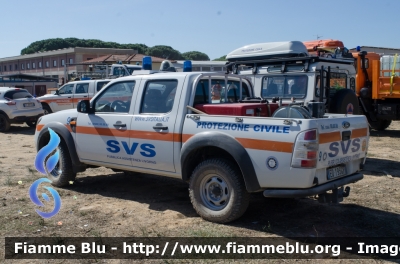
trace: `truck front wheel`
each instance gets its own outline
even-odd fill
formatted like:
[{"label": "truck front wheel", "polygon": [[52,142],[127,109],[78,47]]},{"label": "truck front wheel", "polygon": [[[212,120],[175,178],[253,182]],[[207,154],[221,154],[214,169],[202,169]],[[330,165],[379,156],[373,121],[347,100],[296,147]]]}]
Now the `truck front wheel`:
[{"label": "truck front wheel", "polygon": [[391,120],[387,120],[379,119],[377,121],[373,121],[368,118],[368,121],[371,128],[376,130],[378,131],[382,131],[389,127],[392,121]]},{"label": "truck front wheel", "polygon": [[239,169],[236,165],[226,159],[213,158],[202,162],[196,167],[190,179],[189,195],[194,208],[199,215],[204,219],[212,222],[225,223],[232,221],[242,216],[247,209],[250,195],[246,190],[243,178]]},{"label": "truck front wheel", "polygon": [[73,167],[70,155],[66,144],[62,139],[58,147],[59,153],[59,160],[56,166],[50,173],[51,174],[47,177],[52,181],[51,185],[58,187],[63,187],[68,185],[70,181],[74,181],[75,177],[76,177],[76,173],[74,173],[72,167]]}]

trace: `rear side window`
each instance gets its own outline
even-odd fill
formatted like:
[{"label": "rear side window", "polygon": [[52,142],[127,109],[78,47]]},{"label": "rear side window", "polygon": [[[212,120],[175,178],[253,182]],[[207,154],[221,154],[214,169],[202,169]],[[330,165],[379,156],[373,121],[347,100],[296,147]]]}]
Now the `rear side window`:
[{"label": "rear side window", "polygon": [[[347,74],[345,73],[331,72],[330,75],[330,82],[329,86],[331,89],[331,90],[335,89],[334,90],[347,88],[347,83],[346,85],[347,79]],[[315,96],[318,97],[319,97],[320,91],[320,75],[318,75],[317,74],[316,79]],[[326,96],[324,93],[324,97]],[[326,83],[326,78],[325,81]]]},{"label": "rear side window", "polygon": [[28,98],[32,98],[32,96],[27,90],[21,89],[23,90],[12,90],[5,93],[4,96],[5,98],[14,99]]},{"label": "rear side window", "polygon": [[98,82],[96,88],[96,90],[97,92],[101,90],[105,85],[109,83],[109,81],[101,81],[103,82]]},{"label": "rear side window", "polygon": [[147,81],[142,100],[140,114],[157,113],[167,113],[171,111],[173,106],[178,82],[175,80],[158,80],[156,81]]},{"label": "rear side window", "polygon": [[76,94],[88,93],[88,91],[89,83],[83,83],[81,84],[77,84],[76,89]]},{"label": "rear side window", "polygon": [[[211,88],[210,90],[209,84],[209,80],[200,80],[197,86],[194,101],[194,105],[199,104],[203,104],[212,103],[215,104],[228,102],[231,103],[238,102],[239,100],[250,96],[249,89],[247,85],[242,81],[242,93],[240,93],[240,81],[235,81],[229,80],[226,85],[224,80],[211,80]],[[209,94],[211,90],[211,93],[211,102],[209,102]]]}]

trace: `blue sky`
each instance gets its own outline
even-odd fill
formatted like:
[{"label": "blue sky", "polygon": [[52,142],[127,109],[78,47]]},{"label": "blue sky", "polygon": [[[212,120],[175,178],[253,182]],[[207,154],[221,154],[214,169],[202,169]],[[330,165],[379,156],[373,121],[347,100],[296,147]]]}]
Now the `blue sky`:
[{"label": "blue sky", "polygon": [[252,0],[248,1],[230,0],[121,0],[117,1],[89,0],[48,1],[40,0],[16,0],[12,1],[0,0],[2,22],[0,44],[0,58],[15,56],[19,55],[21,50],[35,41],[51,38],[63,38],[72,37],[116,42],[121,44],[132,43],[142,43],[148,46],[167,45],[181,52],[194,51],[204,52],[213,60],[235,49],[248,44],[267,42],[293,40],[315,40],[319,34],[324,39],[335,39],[342,40],[347,48],[353,48],[357,45],[396,48],[400,48],[399,18],[400,10],[400,0],[359,0],[311,1],[289,0]]}]

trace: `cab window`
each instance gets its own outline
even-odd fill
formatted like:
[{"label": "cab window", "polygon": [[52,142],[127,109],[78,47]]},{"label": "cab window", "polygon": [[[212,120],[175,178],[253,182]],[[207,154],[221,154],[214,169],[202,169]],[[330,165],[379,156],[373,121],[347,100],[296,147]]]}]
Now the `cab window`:
[{"label": "cab window", "polygon": [[58,94],[72,94],[73,90],[74,84],[68,84],[66,85],[65,85],[58,90]]},{"label": "cab window", "polygon": [[129,113],[133,92],[135,85],[135,81],[127,81],[125,82],[121,82],[115,83],[108,87],[100,96],[96,98],[95,105],[95,112],[104,112],[109,113],[107,112]]},{"label": "cab window", "polygon": [[175,80],[159,80],[155,81],[148,81],[145,87],[142,99],[140,111],[141,114],[162,113],[167,113],[171,111],[173,106],[178,82]]},{"label": "cab window", "polygon": [[308,77],[304,75],[293,76],[292,75],[288,76],[278,76],[264,77],[262,84],[262,98],[271,98],[275,97],[286,98],[305,98],[307,91],[307,81]]}]

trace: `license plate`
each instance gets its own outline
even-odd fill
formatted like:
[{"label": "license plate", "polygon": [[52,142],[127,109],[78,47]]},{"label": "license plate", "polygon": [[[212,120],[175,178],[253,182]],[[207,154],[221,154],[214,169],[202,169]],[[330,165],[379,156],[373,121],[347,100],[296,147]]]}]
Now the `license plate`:
[{"label": "license plate", "polygon": [[346,169],[347,168],[343,165],[338,165],[340,166],[337,166],[330,168],[327,169],[327,179],[330,180],[338,177],[345,176],[347,174]]},{"label": "license plate", "polygon": [[36,105],[33,103],[24,103],[24,105],[23,103],[24,107],[32,107]]}]

